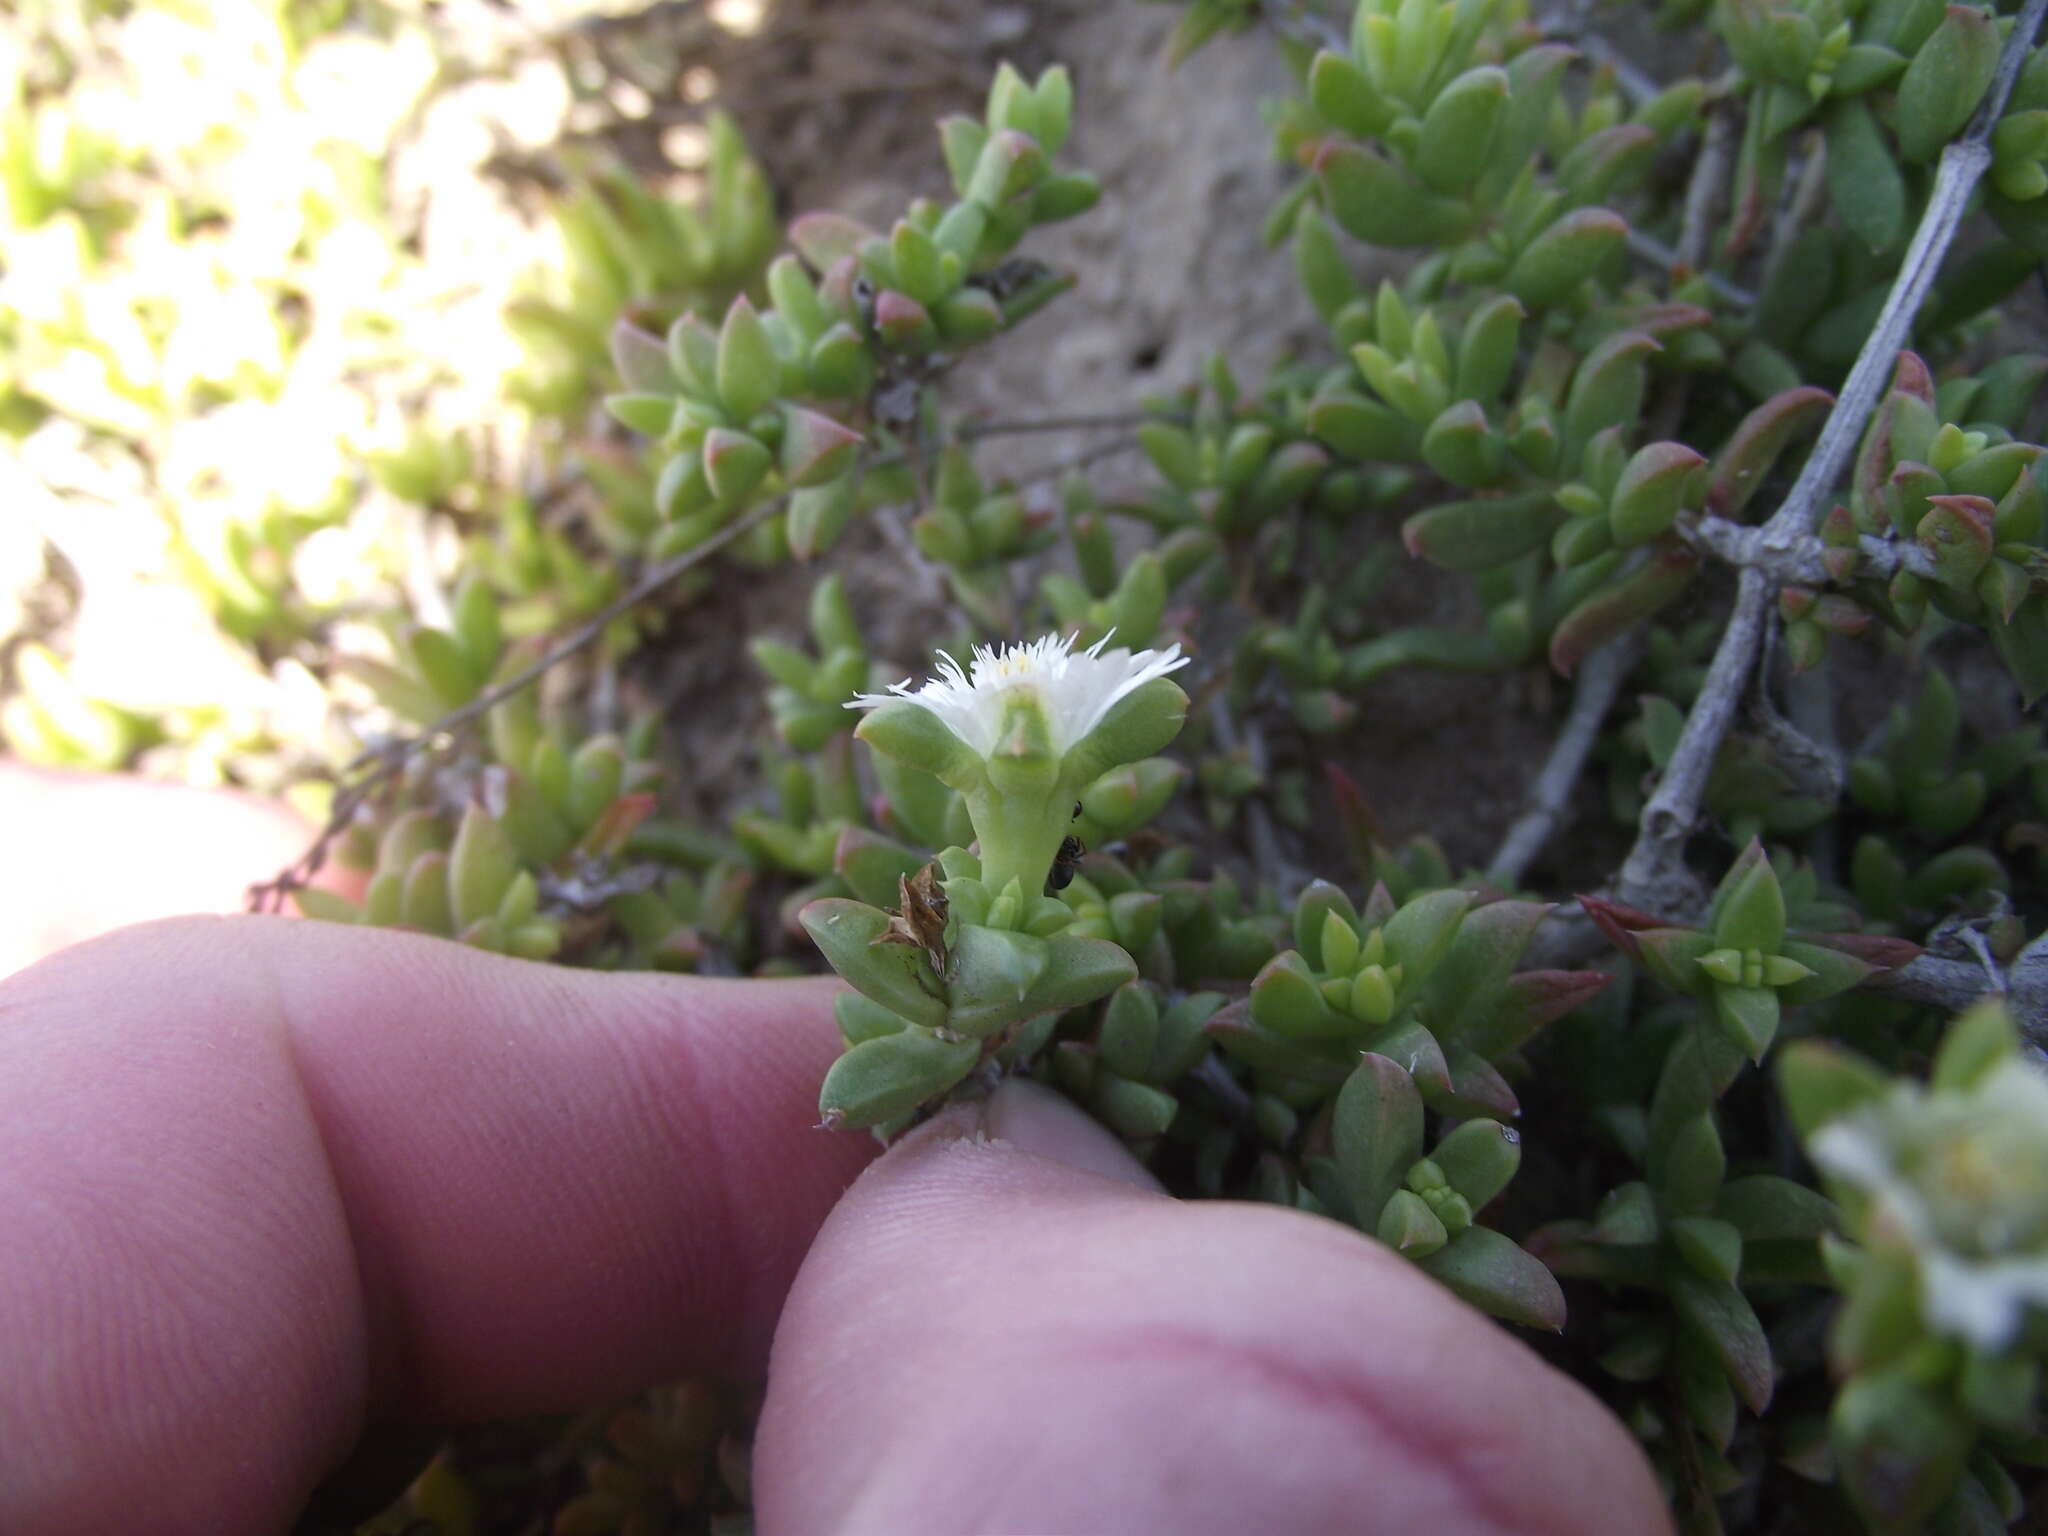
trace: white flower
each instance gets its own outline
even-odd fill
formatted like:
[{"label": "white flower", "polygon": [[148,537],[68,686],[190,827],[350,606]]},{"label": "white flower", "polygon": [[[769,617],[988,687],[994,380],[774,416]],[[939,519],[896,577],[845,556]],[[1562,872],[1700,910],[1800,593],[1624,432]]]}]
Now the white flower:
[{"label": "white flower", "polygon": [[1936,1330],[1993,1351],[2009,1344],[2021,1327],[2028,1305],[2048,1305],[2048,1075],[2021,1059],[2006,1060],[1968,1092],[1926,1092],[1914,1084],[1900,1084],[1887,1096],[1821,1128],[1809,1141],[1810,1154],[1824,1172],[1871,1195],[1870,1235],[1902,1242],[1918,1258],[1925,1320]]},{"label": "white flower", "polygon": [[892,686],[887,694],[858,694],[848,708],[872,708],[904,698],[927,709],[980,755],[987,757],[996,747],[1007,708],[1021,692],[1037,700],[1047,722],[1054,755],[1061,755],[1089,734],[1118,702],[1150,680],[1169,674],[1188,663],[1176,644],[1163,651],[1118,649],[1104,653],[1109,635],[1081,653],[1072,652],[1075,636],[1049,635],[1027,643],[1003,647],[976,646],[966,670],[948,653],[939,652],[938,675],[913,689],[909,678]]}]

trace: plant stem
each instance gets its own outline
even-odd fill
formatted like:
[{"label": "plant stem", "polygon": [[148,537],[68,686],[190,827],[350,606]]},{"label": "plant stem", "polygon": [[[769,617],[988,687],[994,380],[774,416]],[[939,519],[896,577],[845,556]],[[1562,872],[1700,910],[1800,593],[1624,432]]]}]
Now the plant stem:
[{"label": "plant stem", "polygon": [[2028,0],[2004,48],[1996,77],[1965,135],[1944,149],[1929,200],[1883,308],[1789,494],[1746,551],[1733,611],[1671,763],[1641,815],[1638,835],[1616,883],[1622,901],[1677,916],[1696,912],[1703,892],[1684,862],[1684,844],[1697,820],[1704,789],[1763,639],[1764,621],[1779,582],[1763,563],[1764,558],[1793,555],[1809,540],[1816,513],[1833,491],[1892,372],[1922,303],[1947,253],[1976,183],[1990,164],[1989,138],[2048,7],[2048,0]]},{"label": "plant stem", "polygon": [[[1631,228],[1627,236],[1628,247],[1636,256],[1668,273],[1682,266],[1680,255],[1674,248],[1639,230]],[[1697,273],[1716,294],[1737,307],[1748,308],[1755,303],[1755,293],[1710,270]]]},{"label": "plant stem", "polygon": [[[1711,516],[1680,526],[1680,533],[1695,547],[1733,566],[1761,569],[1777,583],[1820,586],[1833,582],[1822,560],[1827,546],[1809,532],[1779,544],[1767,543],[1767,530]],[[1916,543],[1863,534],[1858,542],[1861,559],[1856,574],[1887,578],[1902,569],[1933,579],[1936,569],[1930,556]]]},{"label": "plant stem", "polygon": [[1155,421],[1182,424],[1191,419],[1186,412],[1129,411],[1125,412],[1086,413],[963,423],[954,429],[953,436],[968,441],[992,437],[1050,432],[1129,429]]},{"label": "plant stem", "polygon": [[1531,806],[1510,827],[1488,869],[1487,880],[1510,890],[1518,886],[1530,863],[1556,829],[1602,727],[1635,660],[1639,647],[1635,636],[1622,636],[1597,649],[1586,661],[1579,674],[1568,717],[1532,789]]},{"label": "plant stem", "polygon": [[1674,252],[1675,262],[1696,271],[1704,268],[1709,237],[1723,199],[1737,137],[1732,113],[1717,108],[1709,112],[1702,134],[1701,143],[1685,195],[1679,240]]},{"label": "plant stem", "polygon": [[350,760],[342,772],[369,771],[337,791],[329,819],[305,854],[270,881],[252,886],[247,894],[250,911],[280,911],[286,894],[304,884],[323,864],[328,850],[376,789],[395,776],[432,740],[466,729],[496,705],[527,687],[561,662],[595,641],[613,621],[783,508],[788,496],[778,496],[758,505],[697,546],[650,567],[627,590],[513,676],[482,691],[470,701],[440,717],[411,737],[383,744]]}]

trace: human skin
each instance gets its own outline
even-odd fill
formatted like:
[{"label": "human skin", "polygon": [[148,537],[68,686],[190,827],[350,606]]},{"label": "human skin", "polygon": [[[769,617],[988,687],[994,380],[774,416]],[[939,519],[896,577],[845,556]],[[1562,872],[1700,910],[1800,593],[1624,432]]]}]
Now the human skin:
[{"label": "human skin", "polygon": [[871,1139],[814,1128],[816,1085],[837,1049],[826,982],[730,982],[579,972],[503,959],[417,935],[257,918],[187,918],[126,929],[59,953],[0,984],[0,1531],[53,1536],[102,1531],[276,1532],[375,1416],[455,1420],[570,1406],[700,1370],[769,1374],[753,1474],[761,1532],[1654,1532],[1669,1529],[1661,1498],[1633,1440],[1585,1391],[1387,1250],[1334,1224],[1269,1207],[1172,1201],[1107,1133],[1034,1084],[946,1113],[877,1160]]}]

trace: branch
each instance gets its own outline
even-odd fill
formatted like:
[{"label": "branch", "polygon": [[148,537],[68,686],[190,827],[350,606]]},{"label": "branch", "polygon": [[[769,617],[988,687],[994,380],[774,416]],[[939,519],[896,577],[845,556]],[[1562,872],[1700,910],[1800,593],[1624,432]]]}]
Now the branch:
[{"label": "branch", "polygon": [[250,887],[247,904],[252,911],[278,911],[289,891],[303,886],[324,863],[327,852],[375,790],[397,775],[432,740],[463,730],[501,702],[529,686],[562,661],[595,641],[614,620],[785,507],[787,495],[765,501],[693,548],[650,567],[633,585],[527,666],[411,736],[382,744],[359,755],[343,767],[344,774],[369,770],[337,792],[329,819],[305,854],[270,881]]},{"label": "branch", "polygon": [[1551,11],[1538,18],[1537,25],[1546,40],[1562,42],[1578,50],[1595,65],[1608,70],[1633,106],[1640,106],[1656,97],[1662,90],[1661,84],[1610,44],[1598,31],[1588,27],[1583,18],[1560,11]]},{"label": "branch", "polygon": [[1755,294],[1712,270],[1694,270],[1674,248],[1646,233],[1632,227],[1626,238],[1629,249],[1642,260],[1667,272],[1675,271],[1682,266],[1693,275],[1700,276],[1714,292],[1728,302],[1740,308],[1749,308],[1755,304]]},{"label": "branch", "polygon": [[1652,910],[1691,913],[1703,894],[1683,860],[1684,844],[1697,820],[1707,777],[1722,745],[1763,636],[1764,621],[1779,581],[1761,563],[1763,556],[1792,555],[1809,540],[1816,513],[1831,495],[1890,376],[1916,316],[1951,243],[1976,183],[1990,164],[1989,138],[2039,28],[2048,0],[2028,0],[2002,53],[1997,76],[1965,135],[1944,149],[1928,203],[1882,310],[1790,492],[1763,529],[1742,569],[1735,607],[1670,765],[1642,814],[1638,836],[1616,883],[1621,900]]},{"label": "branch", "polygon": [[1193,418],[1186,412],[1139,411],[1065,415],[965,423],[956,427],[950,435],[967,441],[1000,436],[1069,431],[1129,429],[1156,421],[1184,425]]},{"label": "branch", "polygon": [[[1788,541],[1770,542],[1766,527],[1746,526],[1715,515],[1680,524],[1680,533],[1691,545],[1735,567],[1759,569],[1779,584],[1823,586],[1833,582],[1822,560],[1827,546],[1811,532],[1797,535]],[[1863,534],[1858,541],[1860,558],[1855,575],[1888,579],[1900,569],[1933,579],[1936,571],[1931,557],[1916,543]]]},{"label": "branch", "polygon": [[1622,902],[1648,910],[1691,916],[1701,909],[1704,891],[1683,861],[1684,844],[1696,820],[1707,781],[1751,670],[1776,584],[1756,567],[1741,572],[1735,605],[1673,757],[1641,815],[1638,835],[1620,873],[1616,890]]},{"label": "branch", "polygon": [[[695,547],[648,568],[631,587],[517,673],[412,735],[380,743],[345,763],[341,773],[363,775],[337,789],[328,820],[304,854],[270,881],[250,886],[247,899],[250,911],[278,911],[289,892],[305,885],[323,865],[329,849],[371,797],[436,740],[464,730],[495,706],[534,683],[552,668],[595,641],[613,621],[787,506],[787,494],[762,502]],[[1027,486],[1095,463],[1138,446],[1135,439],[1125,438],[1097,445],[1018,481]],[[878,456],[860,466],[861,472],[905,462],[907,455],[900,451]]]},{"label": "branch", "polygon": [[[1283,901],[1290,901],[1308,882],[1308,877],[1284,853],[1270,814],[1261,796],[1251,795],[1242,802],[1254,863],[1259,879]],[[1263,779],[1271,767],[1263,735],[1252,720],[1247,719],[1241,732],[1223,694],[1219,691],[1210,702],[1211,725],[1218,747],[1227,754],[1243,746],[1253,770]]]},{"label": "branch", "polygon": [[[1720,206],[1736,143],[1734,119],[1729,112],[1716,108],[1708,114],[1695,164],[1686,189],[1679,241],[1674,254],[1676,262],[1696,271],[1705,266],[1709,236]],[[1716,283],[1715,275],[1708,273],[1709,285]],[[1745,296],[1741,303],[1753,303],[1753,296]],[[1733,289],[1735,285],[1723,283],[1721,287]]]},{"label": "branch", "polygon": [[2037,1051],[2048,1045],[2048,933],[2043,933],[2028,943],[2013,960],[2006,973],[2008,1003],[2024,1034]]},{"label": "branch", "polygon": [[1597,649],[1586,661],[1580,674],[1567,720],[1533,786],[1531,807],[1511,825],[1488,869],[1487,880],[1510,890],[1518,886],[1527,868],[1556,829],[1603,724],[1635,660],[1639,647],[1634,636],[1623,636]]},{"label": "branch", "polygon": [[[1960,1011],[1981,997],[2000,989],[2003,980],[1979,962],[1923,954],[1902,968],[1874,976],[1864,984],[1868,988],[1912,1001],[1938,1006],[1952,1012]],[[2030,1038],[2041,1039],[2048,1035],[2047,1020],[2037,1017],[2022,1021]]]},{"label": "branch", "polygon": [[1918,313],[1948,251],[1978,180],[1991,163],[1990,137],[2048,6],[2048,0],[2028,0],[2008,41],[1994,82],[1965,136],[1946,146],[1927,205],[1883,308],[1795,484],[1764,530],[1766,548],[1787,548],[1810,529],[1824,499],[1830,496],[1891,376]]}]

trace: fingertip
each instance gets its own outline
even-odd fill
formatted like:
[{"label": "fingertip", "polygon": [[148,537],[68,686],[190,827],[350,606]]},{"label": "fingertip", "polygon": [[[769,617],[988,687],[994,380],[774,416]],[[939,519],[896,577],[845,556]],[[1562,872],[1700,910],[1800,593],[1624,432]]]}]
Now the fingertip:
[{"label": "fingertip", "polygon": [[755,1461],[761,1529],[784,1533],[985,1529],[1277,1531],[1645,1532],[1664,1529],[1662,1505],[1637,1448],[1591,1396],[1389,1250],[1332,1222],[1273,1207],[1168,1201],[1128,1180],[987,1136],[958,1113],[876,1164],[835,1211],[799,1274],[777,1334]]}]

